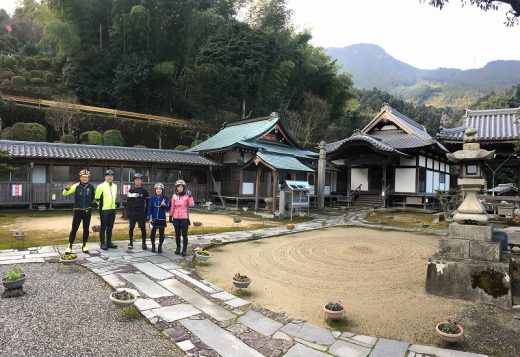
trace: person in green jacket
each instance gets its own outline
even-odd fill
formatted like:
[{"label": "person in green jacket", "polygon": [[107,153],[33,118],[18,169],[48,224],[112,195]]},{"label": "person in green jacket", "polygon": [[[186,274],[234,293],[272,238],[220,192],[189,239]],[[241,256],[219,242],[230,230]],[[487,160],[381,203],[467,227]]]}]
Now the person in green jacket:
[{"label": "person in green jacket", "polygon": [[[117,186],[113,181],[114,172],[109,168],[105,173],[105,181],[97,186],[95,196],[99,208],[101,221],[100,236],[100,248],[105,251],[109,248],[117,248],[117,245],[113,244],[111,240],[112,238],[112,232],[116,214],[115,210],[116,206],[116,199],[118,191]],[[105,234],[106,236],[106,245],[105,242]]]},{"label": "person in green jacket", "polygon": [[89,183],[90,173],[88,170],[84,169],[79,172],[79,176],[80,182],[74,184],[71,182],[68,183],[62,192],[63,196],[74,194],[74,202],[72,226],[69,237],[69,244],[66,250],[65,254],[71,254],[76,235],[80,225],[83,221],[83,240],[82,251],[88,254],[89,252],[86,246],[89,236],[89,228],[92,210],[92,203],[94,199],[95,191],[94,186]]}]

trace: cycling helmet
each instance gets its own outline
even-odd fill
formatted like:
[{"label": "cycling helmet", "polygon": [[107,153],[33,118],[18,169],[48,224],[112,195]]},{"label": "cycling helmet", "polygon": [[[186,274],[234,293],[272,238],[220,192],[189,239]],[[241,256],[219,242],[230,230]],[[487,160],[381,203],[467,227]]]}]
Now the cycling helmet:
[{"label": "cycling helmet", "polygon": [[107,169],[105,173],[105,176],[112,176],[114,175],[114,171],[110,169]]},{"label": "cycling helmet", "polygon": [[141,173],[135,173],[133,176],[134,181],[136,179],[143,179],[143,174]]},{"label": "cycling helmet", "polygon": [[161,183],[157,183],[154,185],[154,189],[155,189],[159,188],[164,189],[164,185]]},{"label": "cycling helmet", "polygon": [[79,176],[90,176],[90,172],[88,170],[84,169],[79,171]]},{"label": "cycling helmet", "polygon": [[184,180],[180,179],[179,181],[178,179],[175,183],[175,185],[176,187],[180,185],[186,186],[186,182]]}]

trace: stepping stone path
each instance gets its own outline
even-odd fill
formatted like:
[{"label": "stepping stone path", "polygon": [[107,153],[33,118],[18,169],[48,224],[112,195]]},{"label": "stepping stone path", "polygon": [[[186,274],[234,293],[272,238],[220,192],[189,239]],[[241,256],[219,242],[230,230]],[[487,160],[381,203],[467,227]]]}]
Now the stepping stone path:
[{"label": "stepping stone path", "polygon": [[[160,254],[139,250],[127,251],[123,248],[128,243],[120,240],[118,249],[103,251],[94,243],[87,244],[92,255],[78,253],[78,263],[97,274],[114,289],[133,289],[138,297],[135,306],[167,338],[171,339],[189,356],[227,356],[254,357],[258,356],[313,357],[327,356],[348,357],[362,356],[377,357],[418,357],[435,355],[441,357],[485,357],[475,354],[427,346],[411,345],[405,342],[330,330],[312,325],[260,307],[253,307],[251,303],[202,280],[195,272],[191,262],[193,257],[181,257],[172,253],[174,243],[169,238],[163,246],[164,252]],[[10,250],[0,251],[0,264],[12,264],[56,262],[66,246],[47,246],[20,251]],[[322,228],[321,221],[327,218],[327,227],[347,224],[362,225],[361,221],[368,211],[351,211],[344,217],[321,217],[313,221],[297,224],[292,232],[281,226],[261,230],[263,238],[289,234]],[[225,244],[249,240],[254,230],[217,234],[190,236],[191,247],[211,247],[210,240],[216,238],[222,240]]]}]

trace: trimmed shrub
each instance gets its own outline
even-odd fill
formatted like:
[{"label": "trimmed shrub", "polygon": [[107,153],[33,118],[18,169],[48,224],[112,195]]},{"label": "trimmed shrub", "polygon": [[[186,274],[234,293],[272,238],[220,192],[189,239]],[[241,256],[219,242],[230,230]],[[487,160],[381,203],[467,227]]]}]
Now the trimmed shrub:
[{"label": "trimmed shrub", "polygon": [[103,138],[102,134],[98,131],[97,131],[91,130],[93,131],[89,131],[83,132],[80,136],[80,143],[84,144],[95,145],[101,145]]},{"label": "trimmed shrub", "polygon": [[65,134],[60,137],[60,141],[63,143],[70,144],[75,144],[76,142],[76,141],[75,137],[71,134]]},{"label": "trimmed shrub", "polygon": [[14,76],[14,73],[10,70],[5,70],[0,73],[0,79],[9,79]]},{"label": "trimmed shrub", "polygon": [[46,83],[54,83],[54,75],[50,72],[44,72],[44,77],[43,77]]},{"label": "trimmed shrub", "polygon": [[51,67],[51,63],[47,60],[45,59],[39,58],[35,60],[36,68],[37,68],[41,70],[45,70],[50,68]]},{"label": "trimmed shrub", "polygon": [[190,148],[189,146],[183,145],[179,145],[175,147],[175,150],[184,151]]},{"label": "trimmed shrub", "polygon": [[39,70],[30,70],[29,72],[31,76],[31,78],[43,78],[43,71]]},{"label": "trimmed shrub", "polygon": [[203,140],[194,140],[191,145],[191,147],[193,147],[203,142]]},{"label": "trimmed shrub", "polygon": [[123,146],[123,138],[121,132],[118,130],[108,130],[103,133],[103,145],[110,146]]},{"label": "trimmed shrub", "polygon": [[29,70],[34,69],[36,66],[35,62],[33,58],[27,57],[29,58],[25,58],[24,63],[25,68]]},{"label": "trimmed shrub", "polygon": [[16,66],[17,62],[15,58],[11,56],[4,56],[3,59],[3,64],[5,67],[13,69]]},{"label": "trimmed shrub", "polygon": [[12,140],[11,127],[6,127],[1,131],[0,138],[4,140]]},{"label": "trimmed shrub", "polygon": [[11,85],[16,89],[22,89],[26,84],[26,78],[25,78],[21,76],[13,76],[11,79]]},{"label": "trimmed shrub", "polygon": [[23,48],[22,50],[25,55],[29,56],[33,56],[38,54],[39,52],[39,48],[34,44],[30,43],[26,43]]},{"label": "trimmed shrub", "polygon": [[46,142],[47,130],[43,125],[36,123],[15,123],[17,124],[13,125],[13,129],[18,124],[24,124],[24,129],[26,138],[22,139],[17,140],[34,141]]},{"label": "trimmed shrub", "polygon": [[30,79],[30,84],[35,85],[41,85],[45,84],[45,81],[41,78],[37,77]]}]

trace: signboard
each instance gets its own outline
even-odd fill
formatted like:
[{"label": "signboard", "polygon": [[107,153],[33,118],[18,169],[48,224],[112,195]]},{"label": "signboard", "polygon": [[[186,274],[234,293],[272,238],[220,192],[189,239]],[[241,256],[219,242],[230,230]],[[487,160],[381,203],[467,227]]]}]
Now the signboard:
[{"label": "signboard", "polygon": [[124,184],[123,187],[123,194],[126,195],[127,195],[131,187],[131,184]]},{"label": "signboard", "polygon": [[23,192],[22,184],[13,184],[12,187],[12,196],[15,197],[21,197]]}]

